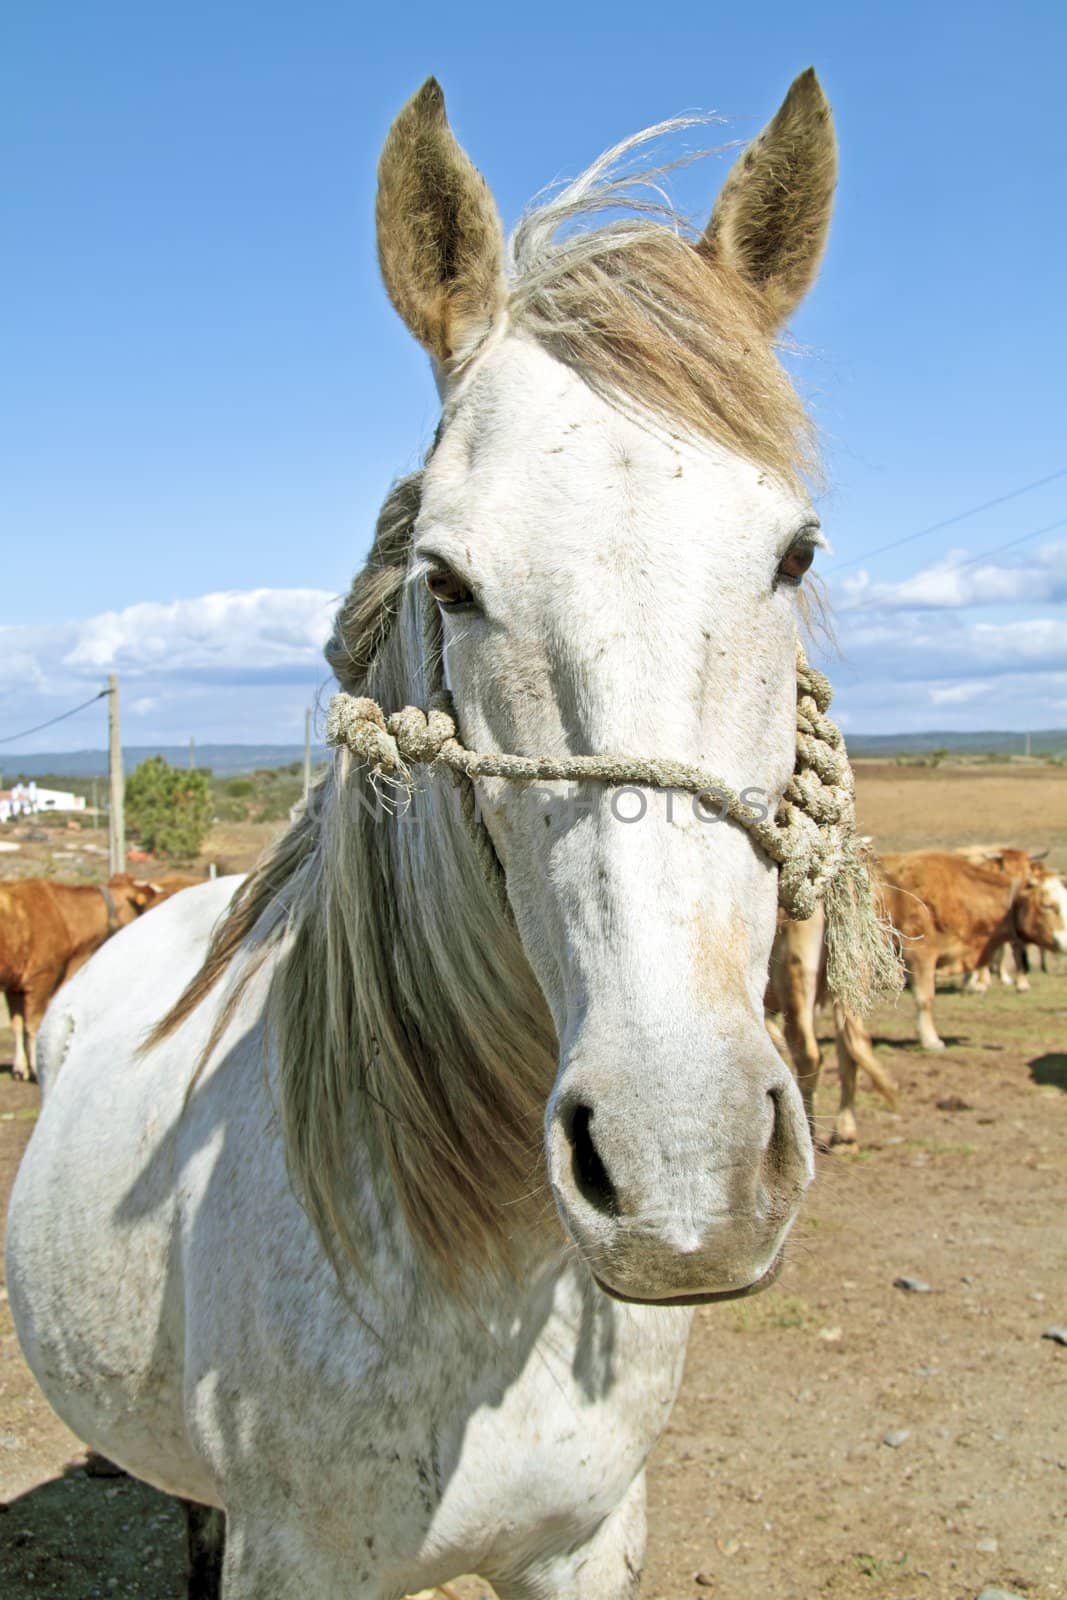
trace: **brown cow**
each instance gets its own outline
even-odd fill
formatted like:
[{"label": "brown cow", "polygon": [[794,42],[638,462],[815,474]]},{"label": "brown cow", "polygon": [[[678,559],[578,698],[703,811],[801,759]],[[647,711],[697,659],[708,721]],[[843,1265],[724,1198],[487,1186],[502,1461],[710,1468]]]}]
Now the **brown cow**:
[{"label": "brown cow", "polygon": [[[1027,947],[1020,939],[1013,938],[995,952],[989,966],[979,968],[969,975],[964,986],[965,992],[983,994],[988,991],[992,975],[999,977],[1005,986],[1013,986],[1018,994],[1029,993],[1030,956]],[[957,847],[955,853],[977,863],[987,863],[1010,871],[1016,866],[1039,862],[1048,854],[1047,850],[1029,854],[1011,846],[988,845]],[[1042,950],[1040,954],[1043,971],[1047,969],[1048,951]]]},{"label": "brown cow", "polygon": [[1016,939],[1048,949],[1067,949],[1067,893],[1062,882],[1023,852],[1006,852],[1000,864],[974,862],[952,852],[924,851],[881,857],[876,866],[885,913],[902,936],[904,957],[917,1010],[917,1028],[920,1045],[927,1050],[944,1049],[931,1016],[938,968],[970,972],[987,965],[1001,945]]},{"label": "brown cow", "polygon": [[36,1035],[45,1011],[54,994],[112,934],[176,890],[121,873],[100,886],[67,886],[36,878],[0,884],[0,988],[6,997],[14,1034],[13,1077],[36,1078]]},{"label": "brown cow", "polygon": [[815,1011],[828,1003],[832,1005],[840,1087],[839,1107],[832,1136],[832,1143],[856,1143],[857,1133],[854,1110],[857,1069],[861,1067],[892,1108],[896,1106],[896,1084],[875,1056],[871,1039],[861,1021],[828,992],[826,981],[825,915],[820,905],[813,917],[801,922],[780,919],[772,954],[764,1006],[768,1012],[781,1013],[785,1039],[781,1039],[775,1026],[768,1022],[773,1040],[793,1066],[814,1138],[814,1100],[822,1065],[822,1054],[815,1027]]}]

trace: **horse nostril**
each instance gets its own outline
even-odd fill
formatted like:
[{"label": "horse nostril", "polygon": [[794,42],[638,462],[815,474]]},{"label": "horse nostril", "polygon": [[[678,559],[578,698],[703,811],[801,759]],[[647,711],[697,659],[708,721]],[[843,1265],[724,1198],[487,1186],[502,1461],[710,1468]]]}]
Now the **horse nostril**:
[{"label": "horse nostril", "polygon": [[771,1108],[771,1129],[764,1153],[764,1168],[768,1177],[773,1178],[781,1175],[787,1161],[788,1134],[782,1106],[781,1091],[775,1087],[766,1091]]},{"label": "horse nostril", "polygon": [[572,1170],[577,1189],[593,1208],[608,1216],[617,1216],[619,1211],[617,1193],[594,1142],[591,1130],[593,1115],[592,1109],[588,1105],[580,1104],[575,1107],[566,1130],[572,1149]]}]

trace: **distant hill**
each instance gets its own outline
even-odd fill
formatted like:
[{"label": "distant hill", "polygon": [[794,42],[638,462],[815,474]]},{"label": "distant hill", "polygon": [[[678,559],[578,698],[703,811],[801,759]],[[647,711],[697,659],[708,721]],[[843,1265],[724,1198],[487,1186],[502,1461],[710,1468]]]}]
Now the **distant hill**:
[{"label": "distant hill", "polygon": [[[997,730],[973,732],[937,730],[927,732],[872,735],[849,733],[846,740],[852,757],[891,759],[899,756],[920,755],[942,750],[952,755],[1023,755],[1025,747],[1025,734]],[[20,755],[0,751],[0,787],[20,778],[62,777],[85,779],[105,777],[107,772],[107,751],[89,750],[73,752]],[[243,744],[197,744],[194,755],[198,766],[210,769],[217,776],[241,776],[258,770],[284,767],[303,760],[303,748],[296,745]],[[188,766],[189,746],[152,745],[123,747],[126,772],[151,755],[162,754],[173,766]],[[1067,756],[1067,729],[1032,730],[1029,743],[1033,755]],[[328,759],[325,745],[312,746],[312,762],[317,768]]]},{"label": "distant hill", "polygon": [[[39,778],[47,775],[74,778],[99,778],[107,775],[107,752],[103,750],[20,755],[0,751],[0,775],[4,786],[20,777]],[[217,775],[244,775],[259,769],[272,769],[303,761],[303,747],[295,745],[240,744],[217,745],[205,744],[194,747],[197,766],[209,769]],[[191,754],[187,744],[182,746],[157,745],[124,747],[123,756],[127,773],[146,758],[159,754],[174,766],[186,767]],[[312,746],[312,759],[315,766],[321,765],[328,757],[325,746]]]},{"label": "distant hill", "polygon": [[[916,755],[942,750],[954,755],[981,755],[1018,756],[1025,753],[1026,734],[994,730],[970,732],[934,730],[915,733],[868,735],[848,732],[846,736],[849,753],[855,758],[893,758],[897,756]],[[1032,755],[1067,755],[1067,729],[1031,730],[1029,737]]]}]

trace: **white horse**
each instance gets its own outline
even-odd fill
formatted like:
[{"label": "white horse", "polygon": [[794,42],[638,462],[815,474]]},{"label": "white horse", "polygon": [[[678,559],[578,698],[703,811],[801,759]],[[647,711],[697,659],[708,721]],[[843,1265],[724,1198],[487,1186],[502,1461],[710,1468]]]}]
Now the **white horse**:
[{"label": "white horse", "polygon": [[[433,768],[412,807],[380,808],[353,758],[341,752],[303,819],[243,887],[224,881],[186,892],[109,943],[56,1001],[41,1036],[46,1103],[14,1189],[7,1256],[11,1303],[26,1358],[55,1410],[81,1438],[159,1488],[226,1513],[225,1600],[378,1600],[476,1569],[508,1600],[635,1595],[644,1543],[644,1466],[675,1400],[694,1302],[743,1294],[772,1280],[813,1163],[800,1096],[763,1029],[763,994],[775,924],[776,870],[747,833],[659,790],[479,781],[481,816],[506,880],[506,904],[496,895],[447,775]],[[438,649],[467,745],[482,751],[585,754],[621,750],[710,763],[734,789],[762,788],[773,808],[795,765],[797,590],[820,536],[803,487],[804,415],[772,351],[774,335],[814,279],[828,226],[836,160],[830,110],[810,70],[730,174],[703,236],[642,211],[602,223],[621,195],[605,162],[521,223],[507,267],[499,219],[484,184],[454,140],[432,79],[398,116],[382,155],[378,204],[381,267],[394,304],[437,363],[443,421],[425,470],[389,497],[372,556],[341,613],[329,656],[344,685],[392,707],[424,699]]]}]

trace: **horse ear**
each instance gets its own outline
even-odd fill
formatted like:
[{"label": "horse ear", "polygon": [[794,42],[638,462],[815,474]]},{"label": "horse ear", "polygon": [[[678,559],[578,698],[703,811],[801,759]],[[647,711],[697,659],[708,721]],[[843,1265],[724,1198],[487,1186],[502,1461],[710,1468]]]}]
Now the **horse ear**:
[{"label": "horse ear", "polygon": [[786,321],[813,283],[826,242],[837,172],[837,149],[830,107],[813,68],[797,76],[777,114],[730,171],[698,248],[711,258],[725,260],[757,291],[762,321],[768,331],[775,331]]},{"label": "horse ear", "polygon": [[442,369],[466,355],[485,337],[505,302],[502,225],[488,187],[453,136],[447,120],[443,93],[435,78],[430,78],[400,112],[388,135],[379,163],[376,211],[379,262],[388,294],[400,316]]}]

